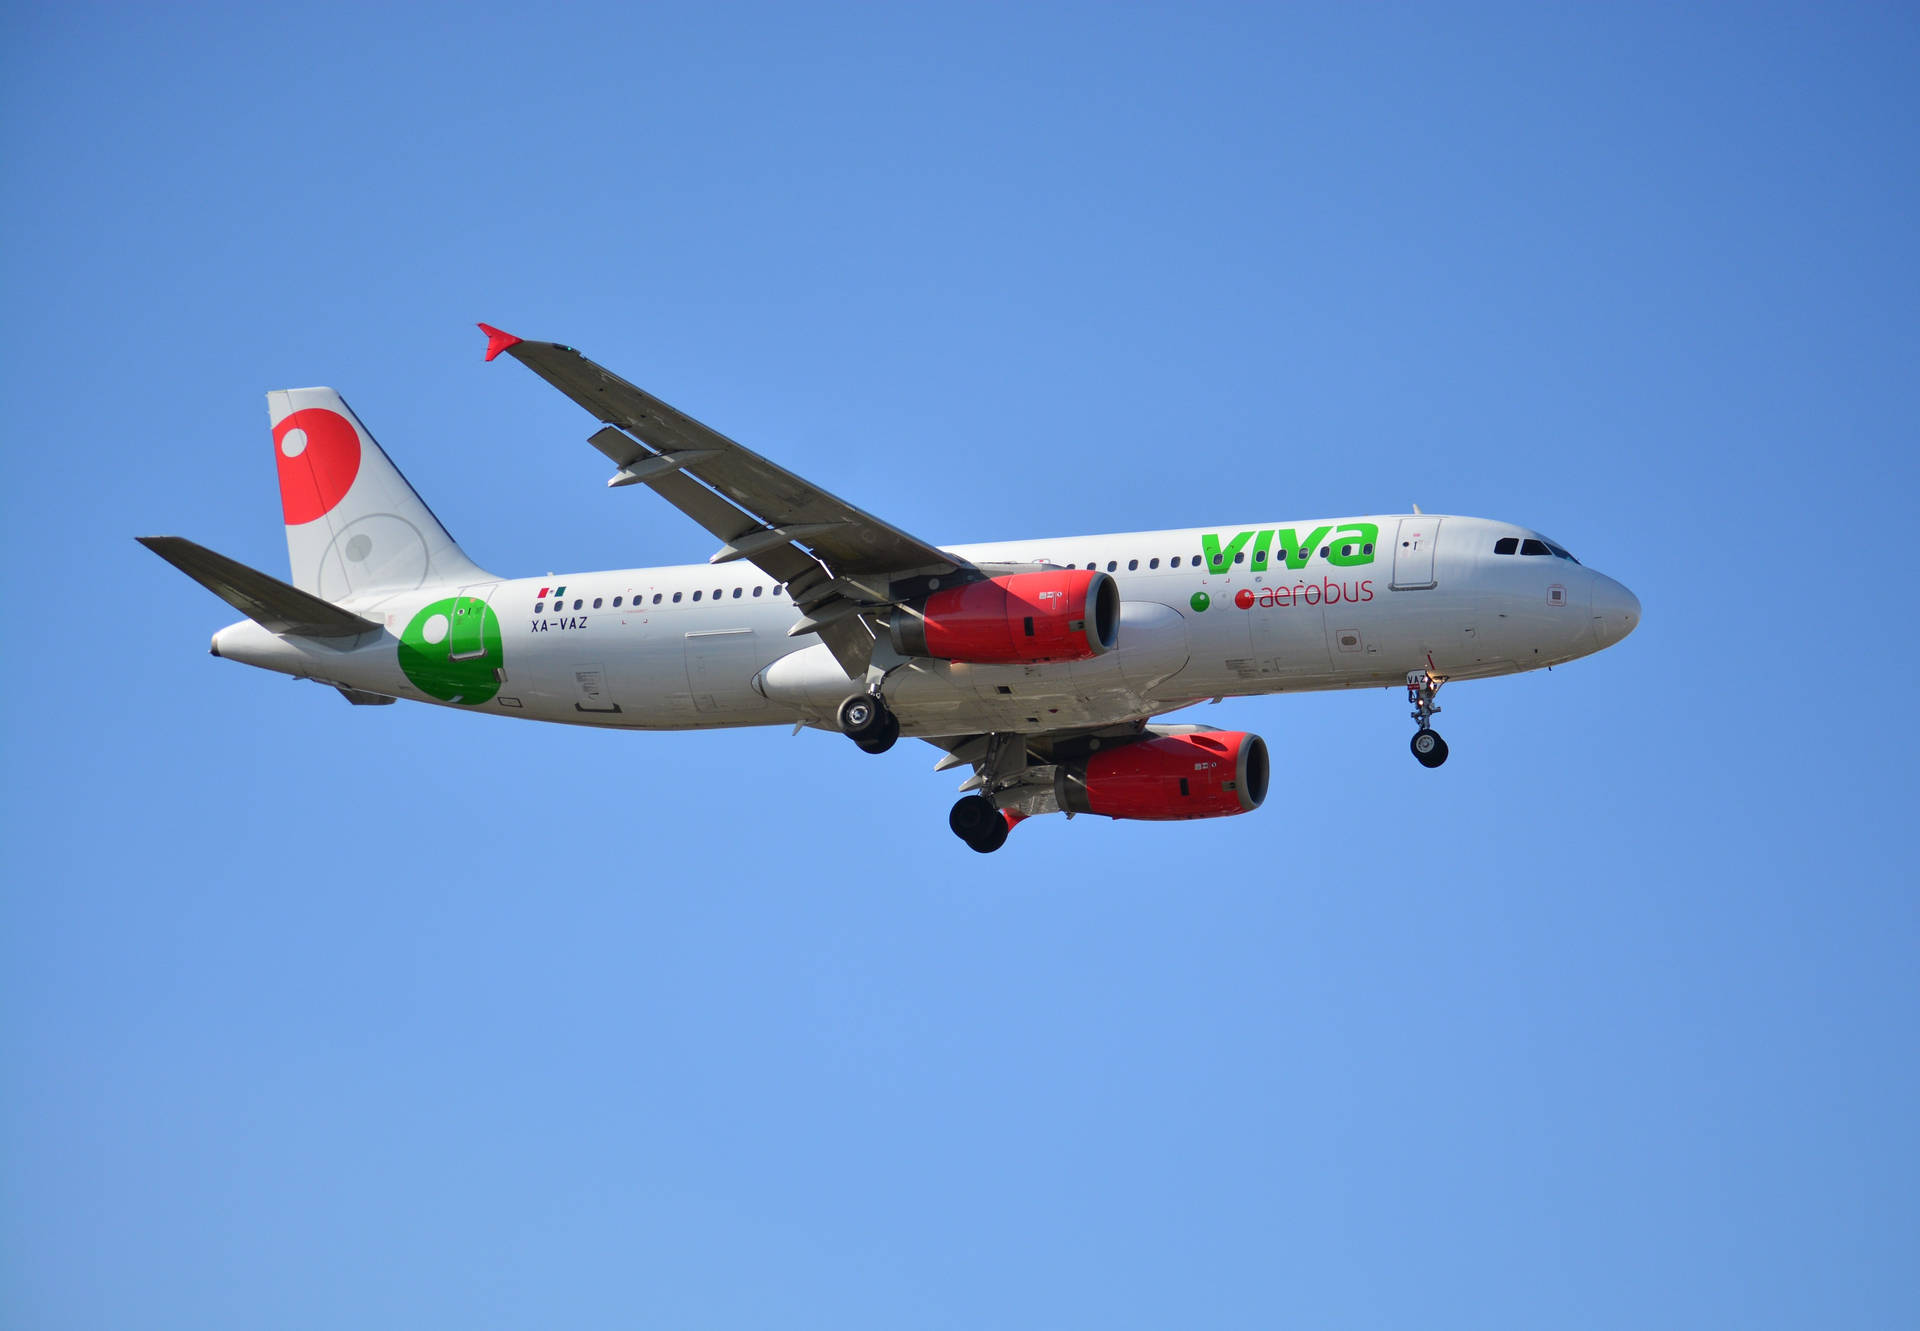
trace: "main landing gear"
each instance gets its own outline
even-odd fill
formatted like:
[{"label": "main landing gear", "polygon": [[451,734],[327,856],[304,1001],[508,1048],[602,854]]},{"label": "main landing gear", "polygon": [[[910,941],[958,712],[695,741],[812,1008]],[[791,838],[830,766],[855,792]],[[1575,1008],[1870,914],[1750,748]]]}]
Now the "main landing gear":
[{"label": "main landing gear", "polygon": [[983,795],[971,794],[961,798],[953,805],[949,819],[950,829],[972,849],[983,854],[998,850],[1007,840],[1011,829],[1006,817]]},{"label": "main landing gear", "polygon": [[836,718],[840,729],[864,751],[871,754],[884,753],[892,747],[900,736],[899,722],[878,693],[852,694],[839,705]]},{"label": "main landing gear", "polygon": [[[860,693],[848,696],[836,711],[837,724],[863,751],[875,754],[887,752],[900,738],[900,723],[879,693]],[[989,853],[998,849],[1008,841],[1011,829],[1009,818],[984,795],[970,794],[958,800],[950,811],[949,824],[954,833],[977,853]]]},{"label": "main landing gear", "polygon": [[1431,718],[1441,710],[1434,700],[1445,680],[1428,670],[1416,670],[1407,675],[1408,698],[1415,708],[1411,715],[1418,728],[1410,744],[1413,755],[1425,768],[1437,768],[1445,762],[1449,752],[1445,740],[1430,726]]}]

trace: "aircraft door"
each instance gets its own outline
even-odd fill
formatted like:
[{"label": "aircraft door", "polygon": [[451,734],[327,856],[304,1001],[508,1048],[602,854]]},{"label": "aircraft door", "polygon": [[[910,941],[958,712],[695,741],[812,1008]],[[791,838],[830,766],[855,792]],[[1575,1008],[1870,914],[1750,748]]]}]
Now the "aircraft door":
[{"label": "aircraft door", "polygon": [[492,583],[463,588],[456,597],[449,617],[448,654],[451,662],[481,658],[486,654],[486,626],[489,618],[488,601],[500,584]]},{"label": "aircraft door", "polygon": [[1396,541],[1391,590],[1429,589],[1437,583],[1434,572],[1437,537],[1442,519],[1425,515],[1416,515],[1400,519]]}]

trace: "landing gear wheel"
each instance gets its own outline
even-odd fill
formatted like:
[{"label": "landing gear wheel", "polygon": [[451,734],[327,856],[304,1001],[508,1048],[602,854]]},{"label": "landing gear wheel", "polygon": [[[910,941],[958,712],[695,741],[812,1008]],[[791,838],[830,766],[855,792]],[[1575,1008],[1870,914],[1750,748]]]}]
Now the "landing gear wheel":
[{"label": "landing gear wheel", "polygon": [[1437,768],[1446,761],[1448,750],[1446,743],[1431,727],[1431,718],[1441,710],[1436,701],[1437,694],[1446,681],[1444,676],[1437,675],[1430,669],[1409,672],[1406,680],[1409,702],[1413,704],[1412,718],[1418,728],[1410,746],[1415,758],[1426,768]]},{"label": "landing gear wheel", "polygon": [[876,755],[888,751],[897,741],[900,735],[900,726],[897,718],[890,711],[885,714],[885,726],[880,734],[864,739],[856,739],[856,744],[865,752]]},{"label": "landing gear wheel", "polygon": [[840,704],[836,717],[838,727],[866,752],[878,754],[889,749],[899,736],[899,723],[878,694],[861,693],[851,695]]},{"label": "landing gear wheel", "polygon": [[1426,768],[1437,768],[1446,761],[1449,751],[1445,741],[1436,731],[1424,727],[1417,731],[1411,742],[1410,748],[1416,759]]},{"label": "landing gear wheel", "polygon": [[986,797],[976,794],[963,797],[955,803],[950,812],[949,823],[951,830],[976,852],[989,853],[998,849],[1006,842],[1010,829],[1004,817]]}]

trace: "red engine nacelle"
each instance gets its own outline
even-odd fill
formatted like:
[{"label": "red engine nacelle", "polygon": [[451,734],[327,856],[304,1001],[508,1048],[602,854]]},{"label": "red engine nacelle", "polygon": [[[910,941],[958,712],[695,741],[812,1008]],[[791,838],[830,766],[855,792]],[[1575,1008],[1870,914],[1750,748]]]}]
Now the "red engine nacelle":
[{"label": "red engine nacelle", "polygon": [[1027,664],[1090,659],[1115,647],[1120,610],[1119,587],[1107,573],[1087,570],[1048,570],[995,577],[941,590],[894,613],[890,624],[894,648],[905,655],[931,657],[975,664]]},{"label": "red engine nacelle", "polygon": [[1061,807],[1069,812],[1098,814],[1120,819],[1167,821],[1226,816],[1252,811],[1265,800],[1271,767],[1263,738],[1243,732],[1208,731],[1141,740],[1091,754],[1083,764],[1060,765],[1055,776],[1055,795]]}]

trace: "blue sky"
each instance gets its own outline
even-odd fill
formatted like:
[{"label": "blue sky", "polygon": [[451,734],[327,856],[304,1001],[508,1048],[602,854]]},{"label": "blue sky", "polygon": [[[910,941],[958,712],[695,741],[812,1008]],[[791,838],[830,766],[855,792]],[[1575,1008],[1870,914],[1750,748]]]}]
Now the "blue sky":
[{"label": "blue sky", "polygon": [[[1901,1326],[1920,1322],[1914,889],[1909,501],[1915,490],[1919,23],[1905,7],[461,6],[313,10],[16,6],[0,22],[0,299],[9,315],[1,552],[14,572],[6,647],[0,982],[0,1319],[22,1328],[490,1326],[1329,1327]],[[1560,670],[1447,691],[1448,766],[1417,768],[1397,692],[1227,702],[1193,717],[1266,735],[1279,778],[1257,814],[1181,827],[1040,819],[979,858],[942,826],[954,782],[911,743],[875,760],[824,734],[611,735],[375,708],[207,656],[227,609],[131,541],[176,532],[274,572],[285,567],[262,393],[317,382],[340,388],[476,560],[507,575],[702,559],[712,540],[643,492],[606,490],[587,418],[513,363],[482,364],[477,319],[570,344],[846,498],[940,542],[1427,508],[1536,525],[1639,593],[1646,622],[1623,646]]]}]

